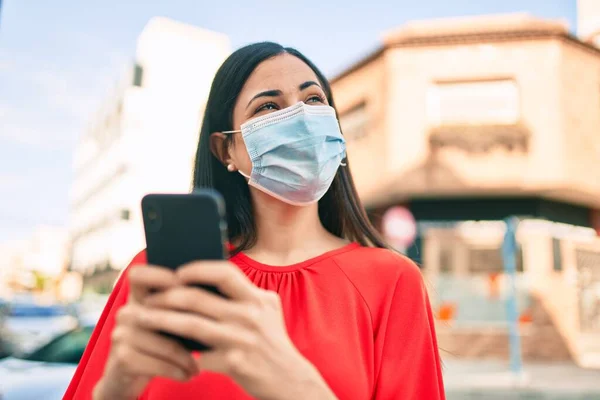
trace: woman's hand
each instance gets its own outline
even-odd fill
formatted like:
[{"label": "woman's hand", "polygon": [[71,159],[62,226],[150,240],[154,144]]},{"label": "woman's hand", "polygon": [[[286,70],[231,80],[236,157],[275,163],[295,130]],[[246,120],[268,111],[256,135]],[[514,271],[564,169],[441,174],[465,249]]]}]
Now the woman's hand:
[{"label": "woman's hand", "polygon": [[147,324],[142,324],[140,319],[150,312],[143,304],[144,300],[152,290],[165,290],[178,286],[179,282],[174,272],[165,268],[149,266],[139,266],[130,270],[128,274],[130,286],[130,294],[127,304],[120,309],[117,315],[115,328],[113,329],[111,349],[103,376],[94,391],[94,399],[135,399],[141,394],[151,378],[155,376],[162,376],[176,380],[185,381],[197,373],[197,366],[191,354],[176,342],[161,335],[152,329],[148,329]]},{"label": "woman's hand", "polygon": [[[334,399],[335,397],[313,365],[300,354],[291,341],[287,333],[279,296],[275,293],[257,288],[239,269],[229,262],[213,262],[194,262],[178,269],[175,273],[181,285],[147,296],[143,301],[145,307],[138,310],[138,319],[146,331],[162,331],[196,340],[212,347],[212,350],[201,354],[198,363],[199,370],[207,370],[228,375],[254,397],[265,400],[276,399]],[[190,285],[200,284],[216,286],[227,299]]]}]

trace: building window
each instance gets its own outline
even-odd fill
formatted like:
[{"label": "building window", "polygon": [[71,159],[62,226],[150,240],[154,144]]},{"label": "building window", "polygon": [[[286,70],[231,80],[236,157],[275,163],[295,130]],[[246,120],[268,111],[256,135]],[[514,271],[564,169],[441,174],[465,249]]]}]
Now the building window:
[{"label": "building window", "polygon": [[553,261],[553,270],[556,271],[562,271],[562,259],[561,246],[560,239],[554,238],[552,238]]},{"label": "building window", "polygon": [[600,333],[600,252],[578,248],[575,251],[578,274],[579,285],[579,318],[581,330],[586,333]]},{"label": "building window", "polygon": [[[453,270],[453,255],[452,248],[446,245],[446,246],[442,245],[440,250],[439,259],[439,272],[443,274],[450,274]],[[450,243],[445,243],[448,244]]]},{"label": "building window", "polygon": [[363,101],[344,112],[340,116],[340,124],[342,132],[347,140],[358,140],[366,136],[368,132],[369,119],[367,111],[366,102]]},{"label": "building window", "polygon": [[126,220],[126,221],[130,219],[130,210],[128,209],[122,209],[120,215],[120,219],[122,220]]},{"label": "building window", "polygon": [[136,63],[134,66],[133,86],[142,87],[143,81],[143,67]]},{"label": "building window", "polygon": [[[496,248],[473,248],[469,249],[469,271],[474,274],[481,273],[504,273],[504,261],[502,253],[502,247]],[[523,272],[523,255],[522,246],[518,245],[515,257],[515,264],[516,272],[519,273]]]},{"label": "building window", "polygon": [[431,125],[491,124],[508,125],[517,123],[520,118],[519,90],[516,82],[511,79],[496,80],[468,81],[440,82],[432,84],[429,88],[427,94],[427,116]]},{"label": "building window", "polygon": [[469,251],[469,271],[474,274],[479,273],[502,273],[504,269],[501,250],[497,248],[471,248]]}]

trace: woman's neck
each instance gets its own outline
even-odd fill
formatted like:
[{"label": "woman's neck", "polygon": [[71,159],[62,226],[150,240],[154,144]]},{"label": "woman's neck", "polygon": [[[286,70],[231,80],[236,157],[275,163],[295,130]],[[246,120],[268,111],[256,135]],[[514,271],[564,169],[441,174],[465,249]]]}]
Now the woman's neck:
[{"label": "woman's neck", "polygon": [[265,194],[254,192],[253,197],[254,215],[257,232],[257,243],[245,253],[263,263],[278,265],[284,265],[302,261],[344,244],[343,240],[332,235],[322,226],[318,213],[318,202],[312,205],[300,207],[292,206],[275,199]]}]

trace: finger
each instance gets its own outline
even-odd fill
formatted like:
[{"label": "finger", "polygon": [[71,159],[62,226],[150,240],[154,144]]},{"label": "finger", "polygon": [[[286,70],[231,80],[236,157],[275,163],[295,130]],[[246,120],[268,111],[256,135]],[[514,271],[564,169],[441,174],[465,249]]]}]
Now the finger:
[{"label": "finger", "polygon": [[202,353],[196,361],[198,370],[202,372],[207,371],[218,373],[225,374],[231,377],[242,377],[251,373],[251,369],[252,367],[246,358],[246,354],[244,351],[237,349],[231,349],[227,350],[213,350]]},{"label": "finger", "polygon": [[202,372],[208,371],[223,374],[227,374],[229,368],[227,364],[226,352],[223,350],[210,350],[202,353],[195,361],[197,365],[197,369]]},{"label": "finger", "polygon": [[169,363],[176,365],[183,370],[189,375],[195,375],[198,371],[194,360],[190,352],[184,349],[180,344],[157,333],[137,328],[133,328],[126,326],[118,326],[113,330],[112,337],[112,341],[115,346],[122,344],[130,345],[140,352],[162,360]]},{"label": "finger", "polygon": [[137,266],[129,271],[128,275],[130,286],[130,295],[135,301],[139,302],[152,290],[162,290],[179,284],[179,282],[175,272],[167,268],[155,266],[146,265],[144,266]]},{"label": "finger", "polygon": [[127,369],[132,374],[144,376],[161,376],[180,381],[187,381],[191,376],[186,370],[179,367],[179,366],[151,356],[143,353],[135,348],[126,346],[116,347],[114,355],[115,361],[119,363]]},{"label": "finger", "polygon": [[251,346],[255,344],[256,338],[248,331],[238,326],[225,324],[197,315],[182,312],[153,308],[145,308],[145,306],[137,316],[139,325],[145,329],[161,331],[201,342],[209,346],[216,347],[228,347],[232,346],[245,347]]},{"label": "finger", "polygon": [[151,307],[172,309],[200,314],[206,317],[221,321],[232,321],[250,325],[254,323],[258,318],[258,310],[250,304],[232,301],[213,294],[203,289],[189,286],[180,286],[170,289],[147,296],[144,300],[144,305]]},{"label": "finger", "polygon": [[242,301],[255,299],[257,295],[257,288],[239,269],[229,262],[217,261],[202,261],[188,264],[183,266],[176,271],[176,275],[183,284],[201,284],[215,286],[226,296],[234,300],[238,300]]}]

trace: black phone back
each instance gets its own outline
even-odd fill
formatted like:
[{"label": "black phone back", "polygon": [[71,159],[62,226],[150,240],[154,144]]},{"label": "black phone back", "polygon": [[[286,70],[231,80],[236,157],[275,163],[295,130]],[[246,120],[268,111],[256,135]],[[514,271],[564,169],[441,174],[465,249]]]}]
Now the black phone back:
[{"label": "black phone back", "polygon": [[189,194],[148,194],[142,200],[142,209],[147,248],[147,255],[148,263],[174,269],[184,264],[197,260],[222,260],[226,258],[225,240],[227,231],[225,215],[225,206],[222,198],[217,192],[210,190],[199,190]]},{"label": "black phone back", "polygon": [[[227,232],[224,201],[218,192],[211,190],[198,190],[188,194],[148,194],[143,198],[141,203],[146,241],[146,248],[147,260],[149,264],[175,269],[192,261],[205,260],[224,260],[227,256],[226,242]],[[209,349],[205,345],[184,338],[173,337],[183,344],[188,349],[201,351]],[[200,286],[206,290],[221,295],[216,288],[208,286]]]}]

